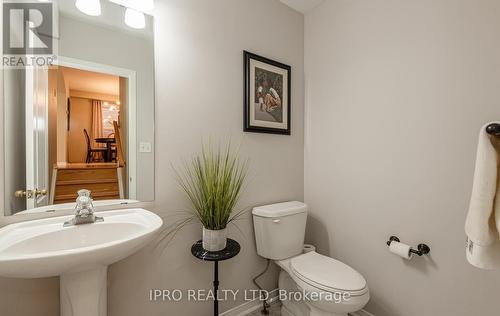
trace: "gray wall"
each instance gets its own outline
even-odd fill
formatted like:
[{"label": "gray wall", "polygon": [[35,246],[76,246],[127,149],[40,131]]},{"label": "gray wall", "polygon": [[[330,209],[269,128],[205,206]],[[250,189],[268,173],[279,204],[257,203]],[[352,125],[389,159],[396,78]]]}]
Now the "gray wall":
[{"label": "gray wall", "polygon": [[[249,183],[240,202],[241,207],[303,198],[303,17],[277,1],[261,0],[169,0],[156,2],[155,36],[156,56],[156,136],[156,201],[152,207],[170,223],[174,220],[175,211],[186,209],[187,204],[174,179],[171,165],[180,166],[184,160],[199,150],[203,140],[222,141],[231,138],[235,144],[241,143],[241,155],[250,159],[251,167]],[[152,288],[170,289],[211,288],[213,265],[194,259],[190,253],[191,244],[201,237],[200,225],[193,225],[181,231],[163,252],[152,252],[150,248],[131,258],[113,266],[110,271],[110,285],[109,290],[110,316],[159,315],[210,315],[211,302],[148,303],[148,291]],[[260,134],[242,133],[243,101],[243,53],[245,49],[291,65],[293,70],[292,86],[292,137]],[[251,278],[265,268],[265,261],[257,257],[251,221],[248,216],[236,223],[243,233],[234,227],[230,227],[230,236],[242,243],[242,252],[235,258],[221,264],[221,287],[227,289],[253,289]],[[276,269],[265,282],[269,289],[276,286]],[[224,310],[241,302],[228,302],[221,305]]]},{"label": "gray wall", "polygon": [[[155,179],[156,201],[147,207],[164,217],[165,223],[172,223],[176,211],[188,208],[186,200],[174,181],[171,163],[177,166],[199,150],[203,140],[221,141],[232,139],[235,144],[241,143],[241,156],[250,158],[251,168],[249,180],[239,207],[247,207],[281,201],[303,199],[303,105],[304,98],[303,65],[303,16],[275,0],[165,0],[156,2],[155,54],[156,58],[156,166]],[[193,225],[182,230],[163,251],[155,250],[154,245],[129,258],[110,267],[108,294],[109,316],[166,315],[210,315],[212,303],[208,302],[151,303],[148,299],[150,288],[171,289],[180,288],[211,289],[213,265],[196,259],[189,253],[192,243],[201,238],[201,226]],[[292,136],[242,133],[243,101],[243,53],[245,49],[288,64],[292,66]],[[20,281],[13,279],[0,279],[0,310],[21,316],[57,316],[54,312],[58,305],[57,277],[47,280]],[[255,289],[250,279],[265,267],[265,261],[256,255],[252,225],[248,215],[237,222],[238,228],[231,226],[229,235],[241,243],[243,251],[235,258],[221,264],[221,289]],[[269,275],[263,278],[263,284],[270,289],[276,287],[277,271],[274,267]],[[231,301],[220,305],[225,310],[240,303]]]},{"label": "gray wall", "polygon": [[[372,297],[367,309],[378,316],[471,315],[494,316],[499,314],[500,304],[499,297],[500,273],[477,270],[466,262],[464,224],[470,195],[478,132],[483,123],[500,118],[500,36],[500,2],[486,0],[329,0],[305,17],[306,114],[305,179],[305,200],[312,207],[307,238],[320,246],[320,250],[351,265],[365,276],[371,289]],[[431,256],[407,262],[389,253],[384,243],[391,234],[399,235],[406,243],[428,242],[432,249]]]}]

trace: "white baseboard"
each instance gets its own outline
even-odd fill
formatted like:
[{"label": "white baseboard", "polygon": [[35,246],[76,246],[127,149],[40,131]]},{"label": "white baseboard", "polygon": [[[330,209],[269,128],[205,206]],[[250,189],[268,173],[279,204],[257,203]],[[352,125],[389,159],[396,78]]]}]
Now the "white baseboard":
[{"label": "white baseboard", "polygon": [[[262,308],[262,301],[257,299],[250,301],[235,307],[225,312],[220,314],[220,316],[246,316],[249,314]],[[270,292],[270,298],[268,302],[270,304],[278,300],[278,288]],[[350,316],[376,316],[364,310],[361,310],[350,314]]]},{"label": "white baseboard", "polygon": [[[250,301],[235,307],[225,312],[220,314],[220,316],[245,316],[261,308],[263,303],[261,300],[257,299]],[[278,290],[276,289],[269,293],[270,297],[268,301],[269,305],[270,304],[278,300]]]},{"label": "white baseboard", "polygon": [[376,316],[364,310],[361,310],[350,314],[352,316]]}]

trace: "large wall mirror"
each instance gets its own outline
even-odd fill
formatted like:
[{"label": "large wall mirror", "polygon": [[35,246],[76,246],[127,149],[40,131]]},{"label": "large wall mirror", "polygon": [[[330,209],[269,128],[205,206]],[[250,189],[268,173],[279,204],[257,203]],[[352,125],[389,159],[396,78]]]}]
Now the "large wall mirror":
[{"label": "large wall mirror", "polygon": [[90,189],[96,205],[122,203],[129,201],[150,201],[154,199],[154,24],[153,16],[145,15],[145,28],[138,25],[128,26],[125,20],[126,7],[119,5],[120,1],[101,0],[101,14],[97,16],[86,15],[76,8],[74,0],[53,0],[54,31],[51,36],[56,48],[56,58],[53,66],[18,69],[4,69],[4,197],[5,215],[25,214],[71,208],[80,189]]}]

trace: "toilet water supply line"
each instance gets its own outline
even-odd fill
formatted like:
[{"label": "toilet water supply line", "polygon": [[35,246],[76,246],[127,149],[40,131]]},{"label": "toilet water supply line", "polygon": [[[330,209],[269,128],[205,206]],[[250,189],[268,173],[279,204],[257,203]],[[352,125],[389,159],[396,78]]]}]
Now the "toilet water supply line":
[{"label": "toilet water supply line", "polygon": [[[271,260],[267,258],[267,262],[265,270],[252,279],[253,282],[257,287],[260,291],[259,293],[261,299],[262,298],[262,294],[263,288],[258,284],[257,279],[264,275],[268,270],[270,265]],[[268,309],[270,306],[266,299],[264,299],[263,302],[263,309],[261,310],[261,314],[264,315],[269,315],[269,313]]]}]

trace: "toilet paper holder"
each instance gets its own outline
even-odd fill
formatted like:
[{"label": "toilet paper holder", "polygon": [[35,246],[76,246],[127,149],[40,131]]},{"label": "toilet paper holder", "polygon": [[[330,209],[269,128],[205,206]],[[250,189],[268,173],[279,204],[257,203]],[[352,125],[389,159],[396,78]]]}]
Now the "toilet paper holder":
[{"label": "toilet paper holder", "polygon": [[[417,250],[413,249],[413,247],[410,248],[410,252],[419,256],[430,253],[430,248],[428,245],[424,244],[420,244],[417,246]],[[395,236],[391,236],[387,242],[387,246],[391,246],[390,245],[392,241],[399,242],[400,242],[400,239],[399,238]]]}]

